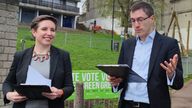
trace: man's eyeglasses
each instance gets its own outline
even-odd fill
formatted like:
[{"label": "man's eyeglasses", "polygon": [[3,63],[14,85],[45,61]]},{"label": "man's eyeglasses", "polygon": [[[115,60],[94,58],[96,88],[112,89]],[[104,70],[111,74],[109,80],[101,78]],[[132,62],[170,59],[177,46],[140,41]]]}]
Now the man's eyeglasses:
[{"label": "man's eyeglasses", "polygon": [[141,23],[145,20],[151,17],[152,16],[149,16],[145,18],[141,17],[135,19],[133,18],[130,19],[131,23],[135,23],[136,22],[140,24]]}]

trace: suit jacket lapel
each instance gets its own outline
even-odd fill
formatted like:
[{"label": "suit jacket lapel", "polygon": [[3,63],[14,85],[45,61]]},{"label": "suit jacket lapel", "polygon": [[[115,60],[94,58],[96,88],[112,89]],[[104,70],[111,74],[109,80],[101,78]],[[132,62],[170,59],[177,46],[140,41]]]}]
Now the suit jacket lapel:
[{"label": "suit jacket lapel", "polygon": [[51,45],[51,50],[50,55],[51,53],[50,58],[50,74],[49,78],[52,79],[53,79],[53,78],[56,68],[58,60],[58,53],[56,49],[52,46]]},{"label": "suit jacket lapel", "polygon": [[154,66],[155,62],[157,58],[158,57],[162,42],[161,41],[160,35],[157,31],[156,33],[153,44],[152,48],[151,55],[149,63],[149,68],[148,79],[149,79],[152,72],[152,70]]},{"label": "suit jacket lapel", "polygon": [[26,80],[27,76],[28,66],[30,65],[32,57],[33,49],[33,47],[31,48],[27,51],[25,53],[23,57],[23,60],[21,65],[22,67],[21,71],[22,71],[24,77],[20,77],[24,79],[20,80],[23,81],[20,83],[24,83]]},{"label": "suit jacket lapel", "polygon": [[129,57],[127,58],[128,64],[131,68],[132,66],[132,65],[134,53],[135,48],[136,44],[136,38],[134,38],[131,42],[129,46],[130,48],[127,49],[128,53],[127,53],[126,57]]},{"label": "suit jacket lapel", "polygon": [[[124,49],[125,53],[124,51],[125,56],[124,54],[125,61],[122,63],[127,63],[130,67],[131,69],[132,65],[133,59],[135,47],[136,45],[136,38],[132,38],[132,40],[131,38],[129,42],[125,42],[127,43],[123,46],[125,47]],[[127,81],[123,81],[123,84],[124,88],[127,88],[128,85],[127,84],[128,80],[127,82],[128,78],[127,76],[125,80]],[[127,89],[123,89],[123,94],[122,94],[124,97],[125,91]]]}]

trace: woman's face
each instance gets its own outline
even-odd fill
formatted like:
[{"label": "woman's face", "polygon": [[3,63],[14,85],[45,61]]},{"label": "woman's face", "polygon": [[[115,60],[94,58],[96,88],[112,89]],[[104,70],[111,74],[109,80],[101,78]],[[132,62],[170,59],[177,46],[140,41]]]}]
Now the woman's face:
[{"label": "woman's face", "polygon": [[37,29],[32,29],[32,33],[35,38],[35,44],[37,45],[50,46],[52,43],[55,36],[56,26],[52,21],[48,20],[44,20],[40,22],[39,23]]}]

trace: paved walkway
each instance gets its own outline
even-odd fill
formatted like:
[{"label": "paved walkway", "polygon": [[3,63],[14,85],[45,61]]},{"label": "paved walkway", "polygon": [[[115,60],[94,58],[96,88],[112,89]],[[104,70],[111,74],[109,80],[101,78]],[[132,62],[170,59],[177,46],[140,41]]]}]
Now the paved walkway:
[{"label": "paved walkway", "polygon": [[192,80],[190,80],[190,81],[186,83],[184,87],[180,90],[176,91],[172,91],[171,96],[172,104],[172,108],[192,108]]}]

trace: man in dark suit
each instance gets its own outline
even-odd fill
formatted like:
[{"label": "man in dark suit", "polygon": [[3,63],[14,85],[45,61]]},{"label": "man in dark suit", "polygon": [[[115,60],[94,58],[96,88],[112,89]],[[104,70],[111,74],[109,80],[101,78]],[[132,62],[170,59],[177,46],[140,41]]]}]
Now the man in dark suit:
[{"label": "man in dark suit", "polygon": [[177,90],[182,88],[183,84],[183,73],[181,61],[180,53],[178,45],[177,40],[164,36],[158,33],[155,29],[155,23],[154,10],[150,4],[142,1],[138,1],[132,5],[130,15],[132,26],[135,32],[136,36],[127,40],[123,42],[120,54],[118,64],[128,64],[135,73],[137,73],[135,76],[141,76],[144,81],[140,82],[138,77],[138,79],[133,79],[137,81],[130,81],[129,77],[133,76],[129,74],[124,78],[118,78],[113,76],[109,76],[108,78],[113,87],[113,92],[117,92],[117,91],[121,90],[121,93],[119,103],[119,108],[171,108],[171,102],[169,92],[169,86],[172,88]]}]

